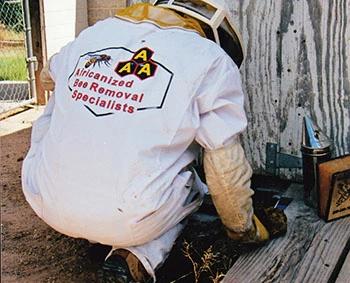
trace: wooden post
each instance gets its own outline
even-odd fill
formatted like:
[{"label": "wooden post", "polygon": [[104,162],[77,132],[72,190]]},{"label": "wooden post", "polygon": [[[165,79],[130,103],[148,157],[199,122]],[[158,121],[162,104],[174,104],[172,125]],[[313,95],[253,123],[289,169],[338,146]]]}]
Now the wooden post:
[{"label": "wooden post", "polygon": [[35,72],[36,86],[37,93],[36,102],[38,105],[42,105],[46,104],[45,92],[41,85],[40,80],[40,73],[43,67],[43,64],[46,60],[46,46],[42,43],[45,42],[45,32],[43,24],[43,9],[42,0],[31,0],[29,6],[30,4],[30,12],[32,32],[33,50],[34,55],[37,59],[38,63],[38,67]]}]

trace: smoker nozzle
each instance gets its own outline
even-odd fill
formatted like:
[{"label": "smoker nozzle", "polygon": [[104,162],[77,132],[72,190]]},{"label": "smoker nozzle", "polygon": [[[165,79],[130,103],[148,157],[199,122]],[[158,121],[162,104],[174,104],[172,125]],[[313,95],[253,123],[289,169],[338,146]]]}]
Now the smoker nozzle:
[{"label": "smoker nozzle", "polygon": [[332,144],[331,140],[323,133],[320,129],[311,119],[311,118],[306,116],[303,120],[302,139],[301,149],[303,153],[308,154],[320,154],[330,152]]}]

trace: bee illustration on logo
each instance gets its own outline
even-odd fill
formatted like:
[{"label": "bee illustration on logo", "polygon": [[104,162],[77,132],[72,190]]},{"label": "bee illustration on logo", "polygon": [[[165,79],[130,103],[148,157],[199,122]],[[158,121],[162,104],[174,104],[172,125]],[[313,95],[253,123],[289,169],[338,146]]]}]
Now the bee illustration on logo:
[{"label": "bee illustration on logo", "polygon": [[111,56],[110,56],[106,54],[100,54],[98,55],[89,55],[90,57],[86,63],[85,64],[85,68],[89,68],[92,64],[92,68],[94,68],[96,65],[97,64],[100,68],[101,64],[105,64],[106,66],[110,66],[110,64]]}]

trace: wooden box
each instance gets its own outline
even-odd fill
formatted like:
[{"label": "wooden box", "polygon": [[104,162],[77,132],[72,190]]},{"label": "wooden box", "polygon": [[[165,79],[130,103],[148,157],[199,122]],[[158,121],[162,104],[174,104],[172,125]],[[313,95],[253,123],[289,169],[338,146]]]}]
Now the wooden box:
[{"label": "wooden box", "polygon": [[319,216],[328,221],[333,220],[350,215],[350,155],[340,157],[318,164],[319,179],[318,177],[319,207]]}]

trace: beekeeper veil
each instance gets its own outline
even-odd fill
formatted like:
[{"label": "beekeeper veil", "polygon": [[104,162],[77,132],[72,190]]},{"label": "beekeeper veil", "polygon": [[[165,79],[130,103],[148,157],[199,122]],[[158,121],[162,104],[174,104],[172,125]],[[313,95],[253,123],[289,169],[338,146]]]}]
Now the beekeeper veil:
[{"label": "beekeeper veil", "polygon": [[199,21],[205,33],[207,38],[219,44],[234,61],[239,68],[244,58],[242,42],[240,35],[229,18],[227,6],[223,0],[157,0],[152,4],[171,9],[181,14],[187,15]]}]

